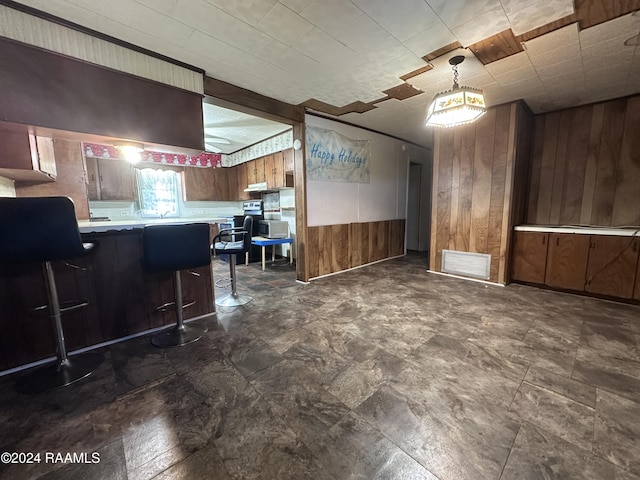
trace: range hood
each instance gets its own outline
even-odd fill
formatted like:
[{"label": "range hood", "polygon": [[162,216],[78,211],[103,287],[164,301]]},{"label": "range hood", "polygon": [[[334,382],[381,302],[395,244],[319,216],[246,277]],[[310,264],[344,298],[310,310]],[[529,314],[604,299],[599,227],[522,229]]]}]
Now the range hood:
[{"label": "range hood", "polygon": [[244,192],[261,192],[268,191],[270,190],[267,186],[267,182],[259,182],[261,183],[250,184],[249,183],[248,188],[244,189]]}]

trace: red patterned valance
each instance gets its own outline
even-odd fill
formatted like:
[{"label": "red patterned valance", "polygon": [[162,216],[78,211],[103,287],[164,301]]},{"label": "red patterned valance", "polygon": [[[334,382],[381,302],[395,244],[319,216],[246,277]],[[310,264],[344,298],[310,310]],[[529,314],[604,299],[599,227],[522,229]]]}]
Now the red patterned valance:
[{"label": "red patterned valance", "polygon": [[[220,154],[204,152],[194,156],[174,153],[161,152],[145,150],[141,154],[141,161],[145,162],[175,165],[201,167],[222,167],[222,158]],[[85,156],[104,159],[124,159],[120,152],[115,146],[89,143],[84,143]]]}]

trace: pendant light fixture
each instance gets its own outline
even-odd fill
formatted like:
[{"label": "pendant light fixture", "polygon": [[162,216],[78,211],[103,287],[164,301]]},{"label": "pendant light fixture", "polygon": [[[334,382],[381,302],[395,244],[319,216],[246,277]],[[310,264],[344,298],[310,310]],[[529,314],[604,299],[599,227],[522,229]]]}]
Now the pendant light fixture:
[{"label": "pendant light fixture", "polygon": [[449,58],[449,63],[452,67],[454,75],[454,82],[452,88],[447,91],[439,93],[433,98],[427,110],[426,126],[453,127],[473,122],[486,113],[486,106],[482,90],[464,86],[460,87],[458,84],[458,73],[457,66],[463,62],[465,57],[460,55]]}]

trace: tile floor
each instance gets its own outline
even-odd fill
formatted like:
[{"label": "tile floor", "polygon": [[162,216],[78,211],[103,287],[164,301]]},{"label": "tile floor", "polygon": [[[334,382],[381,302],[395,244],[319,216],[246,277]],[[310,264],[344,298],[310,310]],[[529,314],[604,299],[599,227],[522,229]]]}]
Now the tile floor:
[{"label": "tile floor", "polygon": [[89,379],[65,389],[26,398],[12,391],[12,378],[0,378],[0,451],[99,454],[100,463],[45,463],[0,465],[1,479],[365,479],[547,479],[640,480],[640,308],[516,285],[502,288],[426,273],[424,256],[411,255],[305,284],[294,284],[292,270],[261,272],[258,267],[239,267],[241,287],[255,292],[254,301],[244,307],[222,310],[208,320],[209,332],[201,341],[182,348],[163,350],[152,347],[146,337],[105,348],[106,361]]}]

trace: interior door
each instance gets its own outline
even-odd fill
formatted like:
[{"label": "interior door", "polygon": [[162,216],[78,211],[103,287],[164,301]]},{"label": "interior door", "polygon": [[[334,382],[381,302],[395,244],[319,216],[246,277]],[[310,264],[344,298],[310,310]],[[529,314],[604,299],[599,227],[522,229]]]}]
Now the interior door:
[{"label": "interior door", "polygon": [[419,251],[419,235],[420,215],[422,164],[411,162],[409,168],[408,202],[407,209],[406,244],[408,250]]}]

